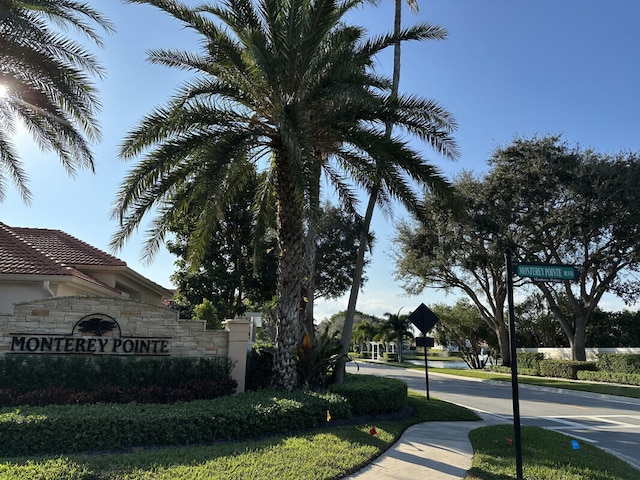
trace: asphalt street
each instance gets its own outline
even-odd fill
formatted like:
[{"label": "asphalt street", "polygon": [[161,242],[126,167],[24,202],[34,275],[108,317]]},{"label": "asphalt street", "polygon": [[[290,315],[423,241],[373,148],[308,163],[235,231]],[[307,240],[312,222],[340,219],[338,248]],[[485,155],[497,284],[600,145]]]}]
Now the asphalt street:
[{"label": "asphalt street", "polygon": [[[640,470],[640,400],[622,397],[518,384],[521,424],[540,427],[560,432],[580,441],[588,442],[625,460]],[[492,381],[445,375],[429,370],[428,375],[430,396],[496,417],[513,424],[512,382]],[[404,380],[410,389],[426,394],[425,372],[375,364],[349,362],[347,372],[386,376]]]}]

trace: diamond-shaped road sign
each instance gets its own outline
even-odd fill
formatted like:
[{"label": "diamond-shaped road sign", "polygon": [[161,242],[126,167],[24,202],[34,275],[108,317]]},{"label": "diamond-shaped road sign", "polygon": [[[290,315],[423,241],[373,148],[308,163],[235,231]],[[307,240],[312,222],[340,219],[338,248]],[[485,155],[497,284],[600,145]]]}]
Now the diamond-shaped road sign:
[{"label": "diamond-shaped road sign", "polygon": [[420,332],[424,335],[434,327],[439,320],[436,314],[432,311],[422,302],[418,308],[411,313],[408,317],[412,324],[416,326]]}]

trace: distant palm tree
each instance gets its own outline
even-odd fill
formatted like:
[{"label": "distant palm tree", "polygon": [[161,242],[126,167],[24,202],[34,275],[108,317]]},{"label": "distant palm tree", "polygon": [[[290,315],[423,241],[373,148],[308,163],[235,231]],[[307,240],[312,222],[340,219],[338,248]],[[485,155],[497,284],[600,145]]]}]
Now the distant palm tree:
[{"label": "distant palm tree", "polygon": [[397,314],[385,313],[384,316],[388,318],[383,325],[383,329],[386,333],[386,340],[391,341],[395,340],[398,348],[398,358],[399,362],[402,362],[402,357],[404,341],[407,338],[413,338],[413,335],[411,331],[411,324],[408,315],[401,315],[399,310]]},{"label": "distant palm tree", "polygon": [[0,0],[0,83],[3,93],[0,99],[0,201],[4,201],[7,176],[15,184],[26,203],[31,200],[31,193],[27,185],[27,176],[11,138],[20,122],[42,150],[55,152],[71,176],[77,167],[93,168],[93,159],[89,143],[101,139],[95,116],[100,107],[95,88],[91,81],[91,76],[103,77],[104,73],[95,56],[83,48],[81,44],[53,29],[52,24],[61,29],[72,28],[84,34],[98,46],[102,46],[101,38],[97,34],[92,22],[107,32],[113,31],[112,23],[85,3],[68,0]]},{"label": "distant palm tree", "polygon": [[[375,123],[393,121],[421,137],[437,130],[438,144],[446,151],[450,141],[446,133],[447,115],[434,108],[431,102],[416,98],[401,98],[392,105],[387,95],[380,94],[391,82],[372,73],[374,55],[395,41],[391,35],[365,41],[363,29],[343,24],[344,15],[359,5],[362,0],[261,0],[256,4],[250,0],[239,0],[193,9],[175,0],[129,0],[157,6],[203,36],[205,48],[202,53],[159,50],[150,53],[150,61],[195,72],[198,77],[184,84],[167,104],[148,115],[125,138],[119,155],[126,160],[143,154],[141,162],[129,173],[121,186],[113,212],[121,227],[111,240],[116,249],[137,229],[146,213],[157,210],[146,240],[147,259],[151,258],[163,240],[169,226],[189,208],[200,206],[189,247],[193,259],[204,251],[221,208],[248,180],[247,160],[262,167],[264,172],[255,202],[257,209],[275,198],[279,257],[277,288],[275,383],[290,390],[296,386],[295,346],[301,341],[300,302],[304,272],[304,225],[319,186],[318,170],[323,171],[346,205],[354,202],[353,182],[367,190],[374,170],[379,172],[393,196],[399,193],[418,206],[421,198],[413,190],[413,184],[428,182],[440,191],[451,186],[402,141],[386,138]],[[420,27],[401,32],[404,39],[421,39],[428,33]]]},{"label": "distant palm tree", "polygon": [[367,350],[369,350],[368,346],[368,342],[372,341],[375,336],[377,332],[377,325],[372,324],[370,321],[365,320],[356,324],[353,330],[353,341],[355,345],[359,345],[360,347],[367,346]]}]

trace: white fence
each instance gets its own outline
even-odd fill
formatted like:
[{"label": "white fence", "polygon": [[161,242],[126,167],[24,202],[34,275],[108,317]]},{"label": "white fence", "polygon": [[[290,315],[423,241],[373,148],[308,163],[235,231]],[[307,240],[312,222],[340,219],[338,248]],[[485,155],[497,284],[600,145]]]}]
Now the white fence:
[{"label": "white fence", "polygon": [[[517,352],[526,352],[543,353],[546,359],[572,360],[571,348],[553,348],[545,347],[543,348],[521,348],[517,349]],[[628,348],[585,348],[587,361],[597,361],[597,354],[640,354],[640,347],[632,347]]]}]

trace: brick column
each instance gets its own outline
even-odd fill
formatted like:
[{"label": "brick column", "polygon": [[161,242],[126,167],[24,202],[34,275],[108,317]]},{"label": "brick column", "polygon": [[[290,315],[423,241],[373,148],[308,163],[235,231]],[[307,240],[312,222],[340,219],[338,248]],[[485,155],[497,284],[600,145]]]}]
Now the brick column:
[{"label": "brick column", "polygon": [[248,342],[250,339],[250,332],[251,320],[244,318],[240,319],[227,320],[223,322],[225,330],[229,332],[228,355],[230,359],[235,363],[232,371],[232,377],[238,382],[237,393],[244,393]]}]

